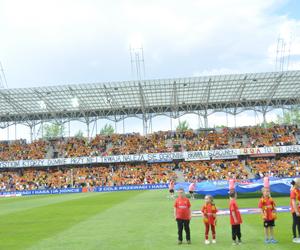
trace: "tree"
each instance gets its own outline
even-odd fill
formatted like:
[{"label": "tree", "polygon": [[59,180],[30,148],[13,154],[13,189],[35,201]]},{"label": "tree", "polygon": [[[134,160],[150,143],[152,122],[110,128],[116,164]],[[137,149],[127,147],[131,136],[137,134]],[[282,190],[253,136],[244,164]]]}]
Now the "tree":
[{"label": "tree", "polygon": [[105,135],[112,135],[114,133],[114,129],[112,125],[110,124],[105,124],[105,126],[100,130],[100,134]]},{"label": "tree", "polygon": [[180,132],[184,132],[190,129],[189,124],[186,120],[182,121],[179,121],[179,122],[176,128],[176,131]]},{"label": "tree", "polygon": [[215,128],[227,128],[227,126],[223,125],[216,125]]},{"label": "tree", "polygon": [[277,125],[278,125],[278,123],[273,121],[270,122],[262,123],[259,124],[260,127],[268,128],[271,128]]},{"label": "tree", "polygon": [[76,134],[74,136],[75,138],[79,138],[79,139],[84,137],[83,132],[80,130],[78,130]]},{"label": "tree", "polygon": [[55,123],[53,124],[45,124],[43,127],[43,137],[44,139],[48,139],[60,137],[63,137],[65,133],[65,129],[64,124]]},{"label": "tree", "polygon": [[288,125],[293,124],[300,124],[300,110],[298,108],[294,108],[289,111],[284,112],[282,116],[278,115],[277,118],[277,122],[280,124],[284,124]]}]

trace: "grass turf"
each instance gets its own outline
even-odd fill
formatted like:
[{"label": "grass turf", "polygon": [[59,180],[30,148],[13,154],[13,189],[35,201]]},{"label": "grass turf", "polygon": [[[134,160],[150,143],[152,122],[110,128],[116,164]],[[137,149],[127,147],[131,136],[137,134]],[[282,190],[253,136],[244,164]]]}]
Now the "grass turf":
[{"label": "grass turf", "polygon": [[[231,231],[228,216],[219,216],[217,228],[217,245],[204,245],[204,227],[201,218],[193,218],[191,222],[191,229],[192,245],[177,245],[177,232],[176,223],[173,217],[173,200],[167,200],[167,190],[162,191],[133,191],[113,193],[94,193],[39,196],[6,198],[0,199],[0,249],[106,249],[135,249],[139,250],[146,249],[205,249],[290,249],[299,249],[299,245],[291,243],[291,214],[282,212],[276,222],[275,235],[279,243],[275,245],[264,245],[263,240],[263,229],[260,215],[243,215],[242,236],[244,244],[240,246],[231,246]],[[258,198],[242,198],[238,200],[240,207],[257,207]],[[228,200],[223,198],[217,198],[216,205],[220,208],[227,208]],[[289,197],[276,197],[277,206],[289,204]],[[200,209],[203,202],[202,200],[192,200],[192,210]]]}]

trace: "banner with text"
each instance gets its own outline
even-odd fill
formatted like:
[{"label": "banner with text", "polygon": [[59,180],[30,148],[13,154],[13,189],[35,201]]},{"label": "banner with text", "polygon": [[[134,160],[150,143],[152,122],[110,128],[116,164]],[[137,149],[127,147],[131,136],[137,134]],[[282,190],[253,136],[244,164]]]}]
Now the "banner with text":
[{"label": "banner with text", "polygon": [[215,150],[196,151],[176,152],[157,153],[145,154],[118,155],[110,156],[84,157],[67,158],[47,159],[30,160],[8,161],[0,161],[0,168],[11,168],[34,167],[62,166],[63,165],[85,165],[89,164],[112,163],[141,162],[171,162],[175,160],[196,161],[200,160],[223,159],[235,159],[239,156],[244,155],[254,155],[258,156],[260,155],[275,154],[296,153],[300,153],[300,145],[292,145],[290,146],[280,146],[256,148],[225,149]]},{"label": "banner with text", "polygon": [[12,197],[21,196],[40,195],[61,194],[72,193],[93,192],[107,192],[124,191],[145,190],[151,190],[166,189],[168,188],[168,184],[145,184],[143,185],[137,185],[115,186],[102,186],[89,188],[85,188],[85,190],[82,189],[84,188],[74,188],[54,189],[32,190],[27,190],[11,192],[0,192],[0,197]]}]

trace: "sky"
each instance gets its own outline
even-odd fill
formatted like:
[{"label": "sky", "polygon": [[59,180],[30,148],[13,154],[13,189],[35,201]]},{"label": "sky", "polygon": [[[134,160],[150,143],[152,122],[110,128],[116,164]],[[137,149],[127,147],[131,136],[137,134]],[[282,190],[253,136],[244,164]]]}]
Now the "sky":
[{"label": "sky", "polygon": [[[116,0],[112,1],[92,0],[0,0],[0,61],[3,66],[9,88],[17,88],[66,84],[130,80],[136,78],[131,74],[130,46],[142,46],[144,50],[145,68],[145,79],[151,79],[234,73],[261,72],[277,70],[275,62],[277,41],[280,36],[286,43],[286,56],[290,50],[289,64],[285,64],[285,69],[294,70],[300,69],[300,0],[212,0],[208,1],[192,0]],[[252,113],[243,113],[237,120],[237,126],[254,125],[261,117]],[[227,120],[231,127],[234,123],[233,117],[218,113],[209,119],[209,125],[226,124]],[[125,132],[142,131],[142,122],[127,119]],[[153,121],[153,130],[170,129],[170,121],[160,118]],[[190,115],[186,118],[194,129],[199,125],[198,119]],[[276,114],[269,114],[267,118],[271,120],[276,118]],[[122,122],[116,126],[121,133]],[[5,138],[7,132],[0,131]],[[174,127],[179,120],[174,120]]]}]

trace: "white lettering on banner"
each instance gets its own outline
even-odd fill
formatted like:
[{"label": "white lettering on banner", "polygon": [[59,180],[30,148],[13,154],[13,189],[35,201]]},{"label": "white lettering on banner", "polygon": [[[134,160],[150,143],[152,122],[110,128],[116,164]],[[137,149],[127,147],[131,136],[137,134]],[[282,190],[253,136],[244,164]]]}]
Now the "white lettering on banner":
[{"label": "white lettering on banner", "polygon": [[291,146],[285,146],[285,153],[289,153],[300,152],[300,146],[298,145],[293,145]]},{"label": "white lettering on banner", "polygon": [[[70,159],[66,158],[59,158],[57,159],[48,159],[48,164],[46,165],[64,165],[68,164],[68,160]],[[72,161],[72,158],[69,160]]]},{"label": "white lettering on banner", "polygon": [[201,160],[208,160],[210,159],[207,153],[209,151],[189,151],[191,152],[186,152],[186,156],[185,159],[186,161]]},{"label": "white lettering on banner", "polygon": [[300,145],[292,145],[290,146],[276,146],[272,147],[252,148],[230,149],[215,150],[197,151],[175,152],[165,152],[161,153],[121,155],[108,156],[88,157],[61,158],[53,159],[22,160],[18,161],[0,161],[0,168],[9,168],[32,167],[38,166],[41,167],[53,166],[66,165],[75,165],[97,163],[107,163],[130,162],[137,162],[148,161],[152,162],[159,161],[163,162],[172,161],[176,159],[183,159],[186,161],[207,160],[214,159],[229,159],[236,158],[240,155],[264,154],[293,153],[300,152]]},{"label": "white lettering on banner", "polygon": [[238,155],[238,150],[234,149],[227,149],[223,150],[214,150],[208,151],[208,153],[209,157],[213,159],[213,158],[218,157],[218,158],[225,157],[234,156]]}]

